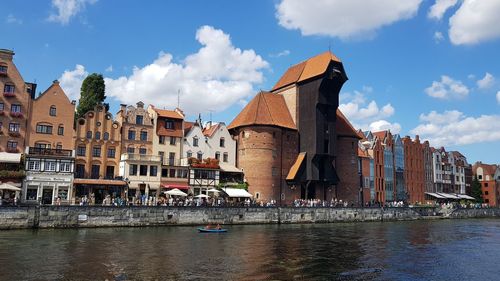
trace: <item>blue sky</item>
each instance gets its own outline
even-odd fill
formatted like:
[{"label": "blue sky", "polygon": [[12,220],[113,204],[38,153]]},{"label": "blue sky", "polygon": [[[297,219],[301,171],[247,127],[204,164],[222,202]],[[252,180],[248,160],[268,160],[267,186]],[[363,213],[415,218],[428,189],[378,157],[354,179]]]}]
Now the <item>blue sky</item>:
[{"label": "blue sky", "polygon": [[106,78],[107,93],[112,112],[116,112],[120,103],[130,104],[140,100],[170,109],[176,108],[179,92],[181,106],[192,120],[199,112],[206,121],[212,111],[214,121],[230,122],[242,108],[260,89],[269,90],[289,66],[329,49],[342,60],[349,78],[341,93],[341,108],[357,128],[377,130],[390,128],[392,132],[429,139],[432,146],[441,146],[464,153],[470,162],[480,160],[491,163],[500,163],[500,27],[500,1],[496,0],[319,0],[315,2],[296,0],[252,1],[131,1],[106,0],[54,0],[50,1],[10,1],[3,3],[0,12],[0,48],[14,49],[16,65],[26,81],[36,81],[41,92],[55,79],[59,79],[68,96],[78,99],[80,85],[85,76],[93,72],[102,73]]}]

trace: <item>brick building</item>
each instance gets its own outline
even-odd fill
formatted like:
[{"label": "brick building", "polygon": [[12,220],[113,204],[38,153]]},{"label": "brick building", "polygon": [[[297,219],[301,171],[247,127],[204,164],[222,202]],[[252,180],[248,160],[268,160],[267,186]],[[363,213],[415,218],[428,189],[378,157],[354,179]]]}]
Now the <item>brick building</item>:
[{"label": "brick building", "polygon": [[413,141],[408,135],[402,139],[405,150],[405,183],[407,188],[408,196],[408,201],[411,203],[423,203],[425,200],[425,190],[424,183],[425,179],[424,166],[424,156],[423,147],[421,143],[418,134]]},{"label": "brick building", "polygon": [[49,88],[39,96],[33,99],[31,109],[29,116],[29,133],[27,139],[27,146],[31,147],[74,150],[74,129],[73,129],[75,109],[75,101],[70,101],[56,79]]},{"label": "brick building", "polygon": [[17,69],[13,61],[14,52],[0,48],[0,89],[1,93],[0,98],[0,152],[20,153],[24,152],[25,146],[25,141],[28,134],[28,120],[31,104],[31,100],[34,96],[36,89],[36,84],[30,83],[26,83]]},{"label": "brick building", "polygon": [[500,165],[495,165],[485,164],[481,162],[476,162],[472,167],[472,171],[474,176],[478,179],[481,185],[482,191],[483,202],[489,205],[489,206],[496,207],[500,206]]}]

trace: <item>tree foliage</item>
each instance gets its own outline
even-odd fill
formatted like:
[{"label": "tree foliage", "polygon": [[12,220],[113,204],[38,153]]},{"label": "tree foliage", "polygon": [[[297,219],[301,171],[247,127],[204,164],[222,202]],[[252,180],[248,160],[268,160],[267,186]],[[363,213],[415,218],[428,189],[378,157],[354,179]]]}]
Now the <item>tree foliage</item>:
[{"label": "tree foliage", "polygon": [[[80,118],[86,113],[91,110],[98,104],[103,103],[106,97],[105,94],[105,85],[104,80],[102,74],[93,73],[86,77],[82,84],[81,89],[81,94],[78,105],[76,115],[76,119]],[[109,108],[109,104],[105,104],[106,110]]]},{"label": "tree foliage", "polygon": [[483,203],[482,192],[481,184],[478,179],[477,176],[475,176],[472,182],[471,191],[472,192],[471,196],[475,198],[478,203]]}]

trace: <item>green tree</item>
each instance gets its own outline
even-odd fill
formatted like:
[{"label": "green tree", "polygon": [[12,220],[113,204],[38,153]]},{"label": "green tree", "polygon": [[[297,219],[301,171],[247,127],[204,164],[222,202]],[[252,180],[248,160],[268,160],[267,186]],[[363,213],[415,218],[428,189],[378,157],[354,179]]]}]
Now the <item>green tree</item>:
[{"label": "green tree", "polygon": [[483,203],[482,192],[481,184],[480,183],[477,177],[478,176],[475,176],[472,182],[471,191],[471,196],[475,198],[478,203]]},{"label": "green tree", "polygon": [[[105,94],[105,85],[104,80],[102,74],[93,73],[86,77],[82,84],[81,89],[81,94],[75,117],[77,119],[81,117],[86,113],[91,110],[98,104],[103,103],[106,97]],[[109,109],[109,105],[105,104],[107,110]]]}]

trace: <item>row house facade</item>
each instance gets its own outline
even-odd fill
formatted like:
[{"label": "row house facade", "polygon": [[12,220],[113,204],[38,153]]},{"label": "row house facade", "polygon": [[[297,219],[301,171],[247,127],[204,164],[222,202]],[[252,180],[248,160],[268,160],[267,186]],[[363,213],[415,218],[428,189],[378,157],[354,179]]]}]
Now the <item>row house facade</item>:
[{"label": "row house facade", "polygon": [[500,206],[500,165],[491,164],[487,164],[480,162],[476,162],[472,167],[472,171],[473,175],[477,178],[481,185],[482,194],[483,202],[489,205],[489,206],[496,207]]},{"label": "row house facade", "polygon": [[425,179],[424,164],[424,157],[423,146],[420,140],[418,134],[413,141],[408,135],[402,140],[404,145],[405,153],[405,180],[406,190],[408,194],[408,201],[412,203],[423,203],[425,200],[425,190],[424,183]]}]

